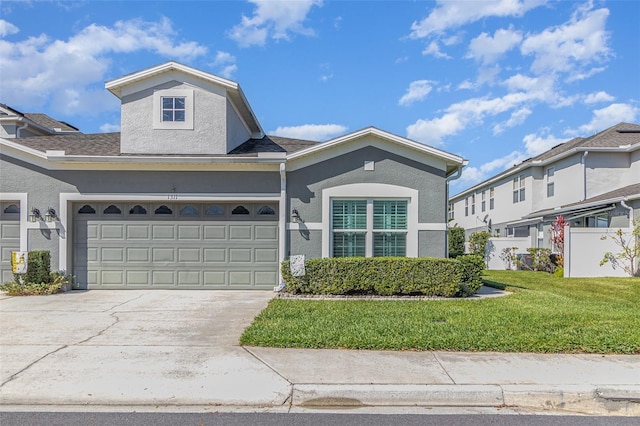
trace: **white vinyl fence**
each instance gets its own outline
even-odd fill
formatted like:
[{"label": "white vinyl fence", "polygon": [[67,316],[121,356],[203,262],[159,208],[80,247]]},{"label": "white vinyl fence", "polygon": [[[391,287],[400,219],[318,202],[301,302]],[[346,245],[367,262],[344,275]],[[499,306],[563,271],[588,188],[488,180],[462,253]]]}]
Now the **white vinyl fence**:
[{"label": "white vinyl fence", "polygon": [[[609,238],[602,240],[601,237],[605,235],[613,236],[617,232],[618,228],[574,228],[566,227],[565,232],[564,265],[564,277],[624,277],[629,275],[619,266],[615,268],[610,263],[600,266],[600,262],[607,251],[616,254],[621,252],[621,247]],[[631,228],[624,228],[627,239],[631,238]],[[627,262],[624,258],[620,262]]]},{"label": "white vinyl fence", "polygon": [[494,270],[498,270],[515,269],[515,265],[506,258],[503,252],[506,249],[512,249],[512,254],[526,254],[531,242],[530,237],[507,237],[501,238],[497,237],[493,237],[489,239],[487,247],[486,261],[487,263],[487,269]]}]

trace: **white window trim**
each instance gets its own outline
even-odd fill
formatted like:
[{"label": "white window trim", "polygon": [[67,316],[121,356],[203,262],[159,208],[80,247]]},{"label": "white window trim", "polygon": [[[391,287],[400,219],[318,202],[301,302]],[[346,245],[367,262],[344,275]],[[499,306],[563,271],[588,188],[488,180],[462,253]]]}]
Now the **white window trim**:
[{"label": "white window trim", "polygon": [[[153,128],[163,130],[169,129],[180,130],[194,130],[194,89],[165,89],[163,90],[158,90],[153,92]],[[162,97],[185,97],[185,121],[162,121]]]},{"label": "white window trim", "polygon": [[[324,189],[322,195],[322,257],[331,257],[331,237],[332,233],[331,224],[331,206],[333,198],[350,199],[383,199],[392,200],[403,199],[407,200],[407,224],[406,257],[418,257],[418,201],[419,191],[414,189],[394,185],[373,183],[358,183],[345,185]],[[374,249],[368,240],[372,238],[372,233],[368,231],[374,225],[367,223],[367,254]],[[372,203],[368,203],[367,209],[373,208]]]}]

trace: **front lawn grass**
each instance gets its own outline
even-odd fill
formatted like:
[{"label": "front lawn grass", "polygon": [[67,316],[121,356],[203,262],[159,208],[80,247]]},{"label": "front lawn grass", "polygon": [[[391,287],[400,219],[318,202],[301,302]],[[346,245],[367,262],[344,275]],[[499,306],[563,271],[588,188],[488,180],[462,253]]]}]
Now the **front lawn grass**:
[{"label": "front lawn grass", "polygon": [[640,354],[640,278],[618,278],[563,279],[543,272],[511,271],[484,271],[485,284],[511,291],[512,295],[493,299],[475,300],[400,300],[396,301],[354,300],[274,299],[244,332],[240,341],[242,345],[296,348],[333,348],[397,350],[496,351],[504,352]]}]

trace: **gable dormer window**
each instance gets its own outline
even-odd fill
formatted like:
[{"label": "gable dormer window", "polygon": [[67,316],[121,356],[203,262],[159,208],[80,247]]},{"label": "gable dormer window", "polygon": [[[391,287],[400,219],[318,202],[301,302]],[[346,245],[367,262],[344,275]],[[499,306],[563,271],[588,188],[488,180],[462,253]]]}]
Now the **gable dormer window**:
[{"label": "gable dormer window", "polygon": [[186,113],[185,103],[186,97],[162,97],[162,122],[185,122],[185,111]]},{"label": "gable dormer window", "polygon": [[153,128],[163,130],[194,130],[194,90],[189,88],[173,88],[169,89],[155,90],[153,97]]}]

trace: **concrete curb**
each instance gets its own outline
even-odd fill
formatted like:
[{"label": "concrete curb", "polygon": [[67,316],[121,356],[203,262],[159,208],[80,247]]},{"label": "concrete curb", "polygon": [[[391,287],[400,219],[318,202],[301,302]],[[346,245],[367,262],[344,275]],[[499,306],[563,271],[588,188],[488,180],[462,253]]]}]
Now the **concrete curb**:
[{"label": "concrete curb", "polygon": [[352,385],[308,384],[293,385],[292,400],[292,405],[308,407],[336,406],[474,406],[495,407],[504,403],[501,386],[495,385],[395,385],[391,384],[379,385]]},{"label": "concrete curb", "polygon": [[602,414],[628,416],[640,416],[640,386],[596,387],[592,385],[404,385],[382,384],[377,385],[301,384],[293,384],[291,405],[295,407],[315,408],[344,407],[406,407],[410,406],[429,407],[514,407],[538,411],[561,411],[597,415]]}]

